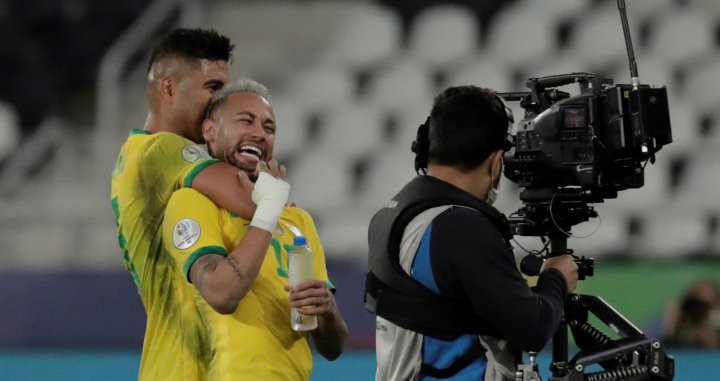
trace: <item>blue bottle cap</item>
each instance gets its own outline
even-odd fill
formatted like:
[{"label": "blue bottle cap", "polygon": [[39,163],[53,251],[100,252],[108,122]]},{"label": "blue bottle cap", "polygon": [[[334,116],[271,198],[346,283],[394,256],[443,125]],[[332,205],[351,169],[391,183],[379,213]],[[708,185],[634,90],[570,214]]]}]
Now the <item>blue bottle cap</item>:
[{"label": "blue bottle cap", "polygon": [[294,239],[294,245],[297,246],[302,246],[307,245],[306,237],[301,235],[302,236],[295,236]]}]

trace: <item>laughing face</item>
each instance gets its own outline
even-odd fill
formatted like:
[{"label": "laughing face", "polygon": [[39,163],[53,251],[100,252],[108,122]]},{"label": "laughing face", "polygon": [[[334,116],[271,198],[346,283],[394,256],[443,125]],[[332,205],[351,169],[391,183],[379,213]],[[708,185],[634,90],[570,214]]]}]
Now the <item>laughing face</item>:
[{"label": "laughing face", "polygon": [[229,163],[248,173],[252,179],[256,167],[259,161],[269,161],[272,157],[276,129],[274,113],[272,107],[266,99],[253,92],[232,93],[212,118],[203,125],[203,132],[212,156]]}]

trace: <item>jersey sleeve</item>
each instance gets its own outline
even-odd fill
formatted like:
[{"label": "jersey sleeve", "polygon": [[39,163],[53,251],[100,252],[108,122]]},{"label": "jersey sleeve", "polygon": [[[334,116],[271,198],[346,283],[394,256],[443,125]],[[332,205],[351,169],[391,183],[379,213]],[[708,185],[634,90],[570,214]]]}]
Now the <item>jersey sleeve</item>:
[{"label": "jersey sleeve", "polygon": [[201,256],[209,254],[216,254],[227,256],[228,252],[224,244],[221,225],[222,212],[212,201],[194,189],[182,189],[173,193],[166,209],[162,228],[163,240],[166,250],[170,253],[175,271],[181,271],[189,283],[189,274],[192,266]]},{"label": "jersey sleeve", "polygon": [[173,190],[185,187],[191,187],[194,179],[203,169],[218,162],[210,156],[203,145],[196,144],[189,140],[175,134],[169,133],[156,133],[153,142],[148,146],[145,154],[146,158],[145,163],[159,170],[164,176],[167,183],[172,186]]}]

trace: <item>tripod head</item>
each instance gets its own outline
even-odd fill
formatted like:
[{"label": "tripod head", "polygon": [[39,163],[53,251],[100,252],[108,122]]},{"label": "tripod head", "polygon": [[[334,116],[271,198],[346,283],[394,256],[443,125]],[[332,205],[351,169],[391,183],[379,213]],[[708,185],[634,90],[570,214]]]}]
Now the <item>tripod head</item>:
[{"label": "tripod head", "polygon": [[514,234],[522,236],[531,236],[546,237],[549,241],[539,255],[530,254],[521,261],[521,271],[530,276],[538,275],[544,259],[550,257],[568,254],[572,254],[578,267],[579,280],[582,280],[594,274],[594,260],[590,258],[580,257],[573,255],[573,250],[568,249],[567,242],[572,226],[581,223],[598,216],[595,210],[583,198],[584,194],[578,190],[563,188],[556,190],[545,188],[541,189],[525,189],[520,195],[525,204],[509,218]]}]

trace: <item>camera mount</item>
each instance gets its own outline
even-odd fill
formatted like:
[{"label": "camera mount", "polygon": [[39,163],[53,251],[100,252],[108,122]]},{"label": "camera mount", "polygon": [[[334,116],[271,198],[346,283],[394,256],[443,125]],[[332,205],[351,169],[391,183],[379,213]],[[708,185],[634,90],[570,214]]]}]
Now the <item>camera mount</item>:
[{"label": "camera mount", "polygon": [[[591,204],[617,197],[617,191],[644,186],[644,168],[648,161],[654,162],[656,152],[672,141],[666,89],[640,84],[627,19],[624,0],[617,0],[630,64],[631,84],[613,85],[613,80],[597,78],[594,74],[582,72],[527,79],[528,92],[499,93],[507,101],[519,101],[526,117],[518,124],[514,148],[505,154],[505,176],[524,188],[520,195],[523,206],[509,218],[514,235],[546,237],[545,245],[538,255],[531,253],[521,261],[521,270],[528,275],[538,275],[544,258],[571,254],[578,266],[578,278],[582,280],[594,273],[593,258],[576,257],[566,244],[573,226],[598,216]],[[564,316],[554,335],[550,381],[672,380],[674,376],[674,359],[666,354],[660,342],[649,338],[605,301],[596,296],[570,294],[565,304]],[[530,354],[530,364],[520,364],[516,374],[516,381],[539,381],[535,352]],[[618,335],[619,339],[612,339],[587,321],[591,313]],[[568,355],[568,327],[580,351],[569,360]],[[580,95],[573,97],[555,87],[578,83]],[[588,367],[597,364],[605,370],[589,372]]]},{"label": "camera mount", "polygon": [[[570,294],[566,302],[563,318],[553,337],[552,364],[550,368],[553,375],[550,381],[657,380],[672,380],[674,373],[674,359],[666,354],[660,342],[646,337],[642,332],[604,300],[597,296]],[[568,254],[572,255],[578,266],[579,280],[594,275],[594,262],[592,258],[576,257],[566,244],[573,226],[598,216],[595,210],[583,199],[586,195],[574,189],[556,189],[524,190],[524,206],[509,219],[515,235],[548,237],[550,246],[546,255],[528,255],[522,260],[521,269],[526,275],[538,275],[544,258]],[[530,365],[523,364],[519,366],[516,381],[539,381],[538,370],[535,362],[536,354],[530,353]],[[619,335],[619,339],[613,340],[589,322],[590,313]],[[580,351],[572,359],[568,359],[568,327]],[[589,366],[599,364],[604,370],[587,373]]]}]

